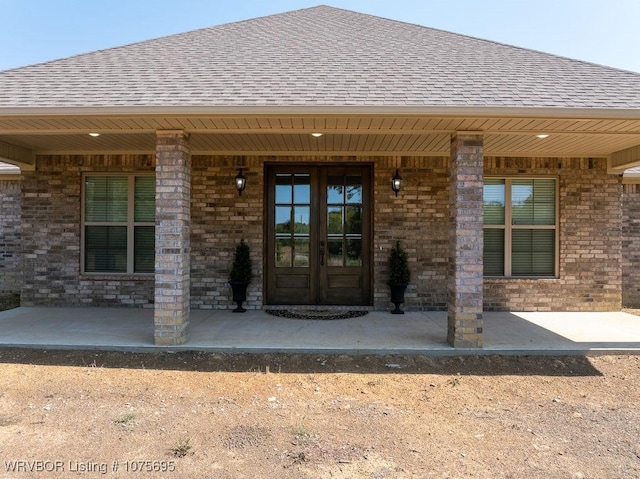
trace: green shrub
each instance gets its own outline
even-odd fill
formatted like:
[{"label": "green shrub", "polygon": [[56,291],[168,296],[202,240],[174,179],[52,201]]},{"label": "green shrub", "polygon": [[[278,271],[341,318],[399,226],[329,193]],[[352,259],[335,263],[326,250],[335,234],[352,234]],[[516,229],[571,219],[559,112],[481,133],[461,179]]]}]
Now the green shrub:
[{"label": "green shrub", "polygon": [[230,274],[230,282],[250,283],[252,276],[252,261],[250,257],[250,251],[249,247],[245,242],[243,238],[240,243],[236,245],[232,267]]},{"label": "green shrub", "polygon": [[398,240],[395,245],[391,250],[389,256],[389,283],[395,284],[410,283],[411,273],[408,264],[408,254],[401,246]]}]

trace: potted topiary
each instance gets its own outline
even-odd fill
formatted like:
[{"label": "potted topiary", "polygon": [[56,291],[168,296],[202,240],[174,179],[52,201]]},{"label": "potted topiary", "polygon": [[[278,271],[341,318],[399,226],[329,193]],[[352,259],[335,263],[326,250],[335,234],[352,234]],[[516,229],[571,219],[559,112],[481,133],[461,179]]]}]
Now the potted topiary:
[{"label": "potted topiary", "polygon": [[398,240],[395,245],[391,250],[389,256],[389,278],[388,283],[391,293],[391,302],[395,304],[395,309],[391,311],[394,314],[405,314],[400,308],[400,304],[404,303],[404,295],[408,284],[410,280],[411,274],[408,264],[408,254],[401,246]]},{"label": "potted topiary", "polygon": [[252,277],[252,261],[250,257],[250,250],[243,238],[240,243],[236,245],[229,282],[232,288],[233,296],[233,300],[238,305],[232,312],[244,312],[247,310],[242,307],[242,302],[246,301],[246,291]]}]

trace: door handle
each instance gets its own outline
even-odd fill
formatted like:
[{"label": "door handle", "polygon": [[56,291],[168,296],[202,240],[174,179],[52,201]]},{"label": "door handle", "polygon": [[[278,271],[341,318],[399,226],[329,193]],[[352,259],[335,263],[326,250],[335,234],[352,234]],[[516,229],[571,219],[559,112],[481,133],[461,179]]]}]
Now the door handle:
[{"label": "door handle", "polygon": [[325,247],[325,243],[326,242],[322,241],[320,243],[320,262],[321,266],[324,266]]}]

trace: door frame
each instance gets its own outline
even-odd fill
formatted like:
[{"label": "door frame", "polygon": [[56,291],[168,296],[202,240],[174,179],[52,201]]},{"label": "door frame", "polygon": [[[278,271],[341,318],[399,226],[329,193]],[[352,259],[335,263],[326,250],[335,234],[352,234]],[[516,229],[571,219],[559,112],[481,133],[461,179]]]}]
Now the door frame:
[{"label": "door frame", "polygon": [[[269,235],[274,231],[269,221],[270,215],[270,208],[274,206],[269,200],[269,190],[271,186],[270,177],[272,170],[280,170],[285,173],[299,171],[303,174],[315,169],[315,175],[319,188],[320,184],[319,178],[321,170],[332,168],[362,168],[369,188],[364,188],[363,194],[368,206],[367,219],[363,225],[363,234],[368,236],[366,252],[363,250],[363,278],[364,300],[360,306],[372,306],[374,298],[374,234],[374,166],[374,162],[310,162],[294,161],[290,162],[264,161],[264,168],[263,214],[264,222],[263,227],[264,235],[263,250],[265,254],[263,258],[263,305],[278,305],[282,303],[271,303],[269,283],[271,272],[269,268],[269,256],[270,252],[269,243],[272,239]],[[314,193],[312,187],[312,219],[315,211],[317,220],[315,238],[310,238],[310,264],[318,263],[311,253],[317,250],[320,239],[319,211],[320,207],[319,191]],[[321,278],[320,268],[316,264],[315,271],[317,278],[311,279],[318,289]],[[307,305],[320,305],[319,301]],[[329,303],[321,306],[331,307]],[[364,264],[367,257],[369,262]]]}]

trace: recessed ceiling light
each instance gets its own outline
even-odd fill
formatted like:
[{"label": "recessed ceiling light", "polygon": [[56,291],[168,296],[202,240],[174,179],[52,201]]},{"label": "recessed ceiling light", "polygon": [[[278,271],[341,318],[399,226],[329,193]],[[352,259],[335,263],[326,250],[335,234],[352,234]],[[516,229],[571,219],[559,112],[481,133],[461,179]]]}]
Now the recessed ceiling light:
[{"label": "recessed ceiling light", "polygon": [[550,136],[547,134],[539,134],[535,136],[540,139],[544,139]]},{"label": "recessed ceiling light", "polygon": [[93,137],[97,137],[100,136],[100,133],[98,133],[92,132],[94,133],[89,133],[89,135]]},{"label": "recessed ceiling light", "polygon": [[313,137],[318,138],[324,135],[322,134],[324,133],[317,132],[311,134]]}]

